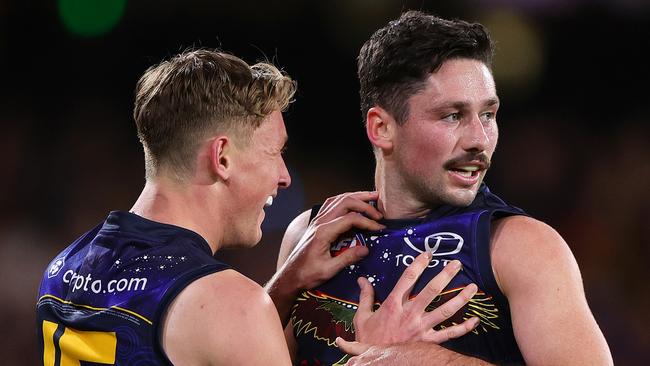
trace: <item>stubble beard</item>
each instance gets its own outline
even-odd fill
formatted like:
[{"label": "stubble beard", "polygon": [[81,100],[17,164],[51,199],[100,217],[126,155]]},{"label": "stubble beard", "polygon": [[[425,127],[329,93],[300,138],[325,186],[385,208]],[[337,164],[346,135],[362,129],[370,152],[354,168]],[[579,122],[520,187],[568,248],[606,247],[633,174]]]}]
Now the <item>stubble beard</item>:
[{"label": "stubble beard", "polygon": [[420,201],[426,204],[431,210],[443,205],[447,205],[457,207],[467,207],[473,202],[476,197],[478,190],[483,181],[484,173],[483,171],[477,185],[469,189],[461,189],[453,188],[446,184],[442,178],[436,181],[428,181],[424,178],[416,179],[411,186],[413,191]]}]

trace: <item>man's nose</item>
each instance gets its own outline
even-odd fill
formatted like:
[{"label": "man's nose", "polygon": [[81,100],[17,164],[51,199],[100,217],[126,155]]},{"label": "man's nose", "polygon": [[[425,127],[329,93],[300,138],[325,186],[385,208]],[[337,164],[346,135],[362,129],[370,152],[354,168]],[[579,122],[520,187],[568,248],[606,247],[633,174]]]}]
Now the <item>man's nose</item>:
[{"label": "man's nose", "polygon": [[282,160],[281,169],[278,184],[279,187],[284,189],[289,187],[291,183],[291,178],[288,169],[284,160]]},{"label": "man's nose", "polygon": [[490,137],[486,131],[486,127],[481,120],[479,115],[474,115],[471,120],[468,121],[464,129],[463,134],[462,146],[465,151],[484,151],[488,148],[490,141]]}]

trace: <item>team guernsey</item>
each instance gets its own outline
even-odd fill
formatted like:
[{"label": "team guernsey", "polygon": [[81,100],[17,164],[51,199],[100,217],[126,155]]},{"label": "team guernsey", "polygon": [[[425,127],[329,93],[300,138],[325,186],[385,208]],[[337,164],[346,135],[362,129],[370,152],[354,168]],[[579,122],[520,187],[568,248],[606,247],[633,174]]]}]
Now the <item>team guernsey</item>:
[{"label": "team guernsey", "polygon": [[81,237],[52,260],[43,275],[37,305],[37,331],[44,366],[93,365],[171,365],[162,349],[159,336],[162,316],[170,303],[182,289],[196,279],[230,267],[213,258],[211,250],[206,241],[196,233],[179,227],[153,222],[131,213],[113,211],[105,221]]},{"label": "team guernsey", "polygon": [[456,259],[462,262],[462,269],[447,287],[428,307],[429,311],[455,296],[468,284],[475,283],[478,287],[478,292],[466,306],[445,322],[434,328],[438,330],[459,323],[475,315],[481,321],[476,329],[463,337],[446,342],[442,345],[455,351],[496,363],[510,363],[523,364],[523,359],[514,338],[507,300],[498,288],[491,268],[489,251],[490,225],[494,219],[512,215],[526,215],[521,209],[507,204],[494,194],[483,183],[472,205],[463,208],[447,206],[440,207],[421,219],[413,220],[385,220],[381,222],[387,228],[377,232],[354,232],[332,244],[331,251],[335,256],[353,246],[362,245],[369,247],[369,254],[359,262],[346,268],[330,280],[319,287],[302,293],[293,306],[291,316],[293,332],[298,344],[298,354],[297,365],[344,365],[350,357],[334,345],[337,335],[347,340],[354,340],[353,317],[358,305],[359,288],[355,280],[362,276],[366,277],[374,288],[376,305],[380,304],[388,295],[403,272],[419,254],[426,250],[432,253],[432,260],[416,284],[411,296],[415,296],[429,280],[441,271],[448,262]]}]

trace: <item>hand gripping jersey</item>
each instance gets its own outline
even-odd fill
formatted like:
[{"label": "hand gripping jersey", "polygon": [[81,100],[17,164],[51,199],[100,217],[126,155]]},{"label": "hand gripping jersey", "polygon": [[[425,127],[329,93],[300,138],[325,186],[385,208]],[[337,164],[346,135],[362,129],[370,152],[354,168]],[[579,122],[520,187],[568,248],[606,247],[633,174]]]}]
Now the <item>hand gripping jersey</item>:
[{"label": "hand gripping jersey", "polygon": [[346,268],[320,287],[304,292],[299,296],[292,309],[291,319],[298,346],[298,365],[342,365],[350,358],[336,347],[335,340],[338,335],[347,340],[354,340],[353,318],[358,304],[359,288],[355,279],[364,275],[373,285],[377,304],[381,303],[388,295],[405,269],[411,264],[416,256],[426,250],[434,254],[431,262],[414,287],[413,297],[450,261],[456,259],[462,262],[463,268],[453,279],[446,289],[430,304],[427,310],[431,310],[458,294],[467,285],[474,282],[479,288],[477,293],[466,306],[445,322],[434,329],[440,329],[463,321],[475,315],[480,319],[480,323],[474,331],[458,339],[448,341],[442,345],[457,352],[499,363],[523,363],[523,359],[514,338],[507,300],[498,288],[492,271],[489,252],[490,224],[494,219],[511,215],[526,214],[518,208],[508,205],[482,185],[473,203],[466,208],[443,206],[430,213],[426,218],[414,220],[385,220],[381,222],[388,227],[380,232],[355,232],[333,244],[330,250],[334,256],[355,245],[366,245],[369,249],[369,254],[359,262]]},{"label": "hand gripping jersey", "polygon": [[182,289],[196,279],[230,267],[213,259],[211,249],[203,238],[196,233],[179,227],[153,222],[128,212],[111,212],[106,220],[77,240],[57,256],[47,267],[40,286],[37,308],[37,331],[44,366],[99,365],[171,365],[162,349],[159,336],[162,317],[170,303]]}]

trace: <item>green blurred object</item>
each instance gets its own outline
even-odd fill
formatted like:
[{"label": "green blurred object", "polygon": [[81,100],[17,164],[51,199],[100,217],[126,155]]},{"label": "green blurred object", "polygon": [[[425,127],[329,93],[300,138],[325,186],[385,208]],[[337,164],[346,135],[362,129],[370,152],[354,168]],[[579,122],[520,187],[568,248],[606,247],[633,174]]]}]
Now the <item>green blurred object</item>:
[{"label": "green blurred object", "polygon": [[86,37],[91,37],[103,35],[112,30],[122,17],[125,10],[126,0],[59,0],[58,3],[60,17],[66,29],[71,33],[77,36]]}]

